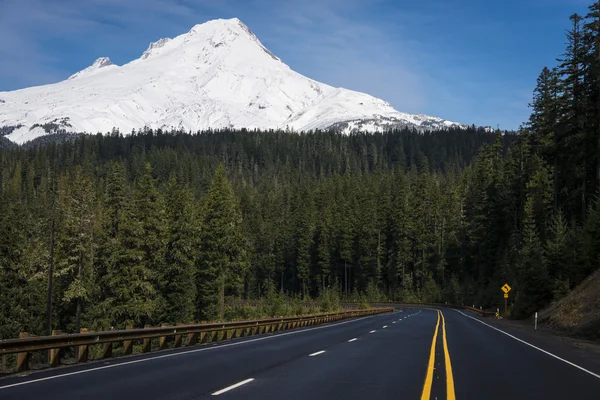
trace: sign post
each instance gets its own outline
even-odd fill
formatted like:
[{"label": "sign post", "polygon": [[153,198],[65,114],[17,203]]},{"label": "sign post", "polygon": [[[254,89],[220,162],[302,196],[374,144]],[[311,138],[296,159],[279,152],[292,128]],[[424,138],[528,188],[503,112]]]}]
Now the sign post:
[{"label": "sign post", "polygon": [[506,318],[507,314],[507,304],[508,294],[511,290],[511,287],[507,284],[509,283],[505,283],[501,288],[501,289],[504,293],[504,318]]}]

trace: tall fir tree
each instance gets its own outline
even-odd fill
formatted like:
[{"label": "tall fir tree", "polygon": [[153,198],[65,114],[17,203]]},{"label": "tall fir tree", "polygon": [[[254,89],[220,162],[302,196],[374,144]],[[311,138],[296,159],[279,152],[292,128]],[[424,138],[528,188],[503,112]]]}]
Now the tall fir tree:
[{"label": "tall fir tree", "polygon": [[160,320],[169,323],[188,323],[193,321],[195,314],[196,292],[195,259],[197,252],[197,239],[198,225],[196,219],[196,215],[193,204],[193,197],[188,188],[179,185],[174,175],[172,175],[166,187],[166,212],[167,236],[165,260],[165,265],[160,284],[160,289],[165,302]]},{"label": "tall fir tree", "polygon": [[199,251],[197,265],[197,281],[198,295],[197,306],[201,317],[205,319],[224,319],[225,297],[228,291],[235,294],[239,294],[243,282],[241,281],[244,271],[247,266],[246,251],[245,247],[246,243],[242,229],[242,217],[237,199],[226,175],[224,165],[220,164],[215,171],[213,179],[209,188],[203,212],[203,222],[200,237]]},{"label": "tall fir tree", "polygon": [[73,305],[75,310],[72,324],[74,332],[79,332],[81,326],[83,307],[90,299],[93,289],[95,279],[93,266],[94,242],[93,236],[95,223],[95,194],[91,179],[82,172],[81,168],[77,168],[74,173],[73,184],[69,185],[68,192],[60,196],[65,200],[62,205],[63,225],[57,241],[56,263],[57,269],[56,274],[57,280],[61,281],[64,288],[61,301]]},{"label": "tall fir tree", "polygon": [[140,244],[145,234],[141,223],[134,218],[138,210],[132,210],[133,205],[125,183],[125,172],[122,163],[113,163],[110,167],[106,186],[105,209],[103,226],[105,235],[100,245],[98,261],[101,272],[100,282],[102,287],[103,299],[97,306],[98,322],[104,326],[113,326],[124,327],[128,325],[139,326],[149,322],[156,311],[156,289],[152,281],[152,272],[144,261],[145,253]]}]

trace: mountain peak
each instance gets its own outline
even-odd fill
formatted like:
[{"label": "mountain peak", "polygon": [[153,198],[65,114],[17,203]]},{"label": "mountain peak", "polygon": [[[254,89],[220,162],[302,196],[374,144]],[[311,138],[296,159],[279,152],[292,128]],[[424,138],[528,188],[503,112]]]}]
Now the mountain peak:
[{"label": "mountain peak", "polygon": [[69,80],[49,85],[2,93],[2,106],[0,110],[0,126],[19,126],[7,138],[20,143],[45,134],[44,126],[71,132],[109,132],[116,128],[125,133],[147,126],[154,129],[196,131],[205,129],[240,128],[309,130],[330,129],[344,132],[385,130],[403,126],[419,129],[442,129],[462,125],[437,118],[398,112],[389,103],[365,94],[320,83],[295,72],[263,46],[251,30],[237,18],[225,20],[214,20],[195,26],[189,31],[171,39],[164,38],[152,43],[140,58],[120,66],[115,65],[106,57],[99,58],[89,67],[73,75]]},{"label": "mountain peak", "polygon": [[190,40],[196,37],[209,38],[214,47],[219,47],[225,44],[229,44],[234,42],[241,38],[244,38],[255,43],[270,57],[276,61],[282,61],[265,47],[251,30],[239,18],[231,18],[229,19],[217,19],[208,21],[204,23],[195,25],[185,36]]},{"label": "mountain peak", "polygon": [[109,57],[101,57],[96,59],[92,65],[70,76],[68,79],[71,80],[84,76],[88,75],[96,70],[110,66],[115,66],[111,61]]},{"label": "mountain peak", "polygon": [[161,48],[166,44],[172,40],[171,38],[162,38],[155,42],[151,42],[148,48],[143,54],[141,58],[145,59],[152,55],[153,54],[153,50]]}]

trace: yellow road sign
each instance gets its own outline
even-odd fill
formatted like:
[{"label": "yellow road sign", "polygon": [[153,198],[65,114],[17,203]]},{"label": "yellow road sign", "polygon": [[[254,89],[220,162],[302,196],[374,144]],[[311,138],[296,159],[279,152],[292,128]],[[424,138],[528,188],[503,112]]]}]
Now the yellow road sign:
[{"label": "yellow road sign", "polygon": [[506,294],[511,291],[511,288],[506,282],[505,285],[501,287],[501,290]]},{"label": "yellow road sign", "polygon": [[504,296],[504,298],[508,298],[508,293],[505,293]]}]

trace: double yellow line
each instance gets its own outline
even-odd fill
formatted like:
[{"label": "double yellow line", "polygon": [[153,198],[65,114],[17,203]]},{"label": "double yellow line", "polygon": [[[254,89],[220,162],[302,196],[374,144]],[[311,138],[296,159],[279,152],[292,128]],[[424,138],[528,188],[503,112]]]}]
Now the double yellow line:
[{"label": "double yellow line", "polygon": [[432,387],[435,361],[435,353],[440,323],[440,317],[442,322],[442,336],[445,360],[446,382],[446,400],[455,400],[454,382],[450,357],[447,343],[445,321],[443,313],[439,310],[435,310],[437,313],[437,321],[431,347],[427,373],[422,393],[421,400],[430,400]]}]

